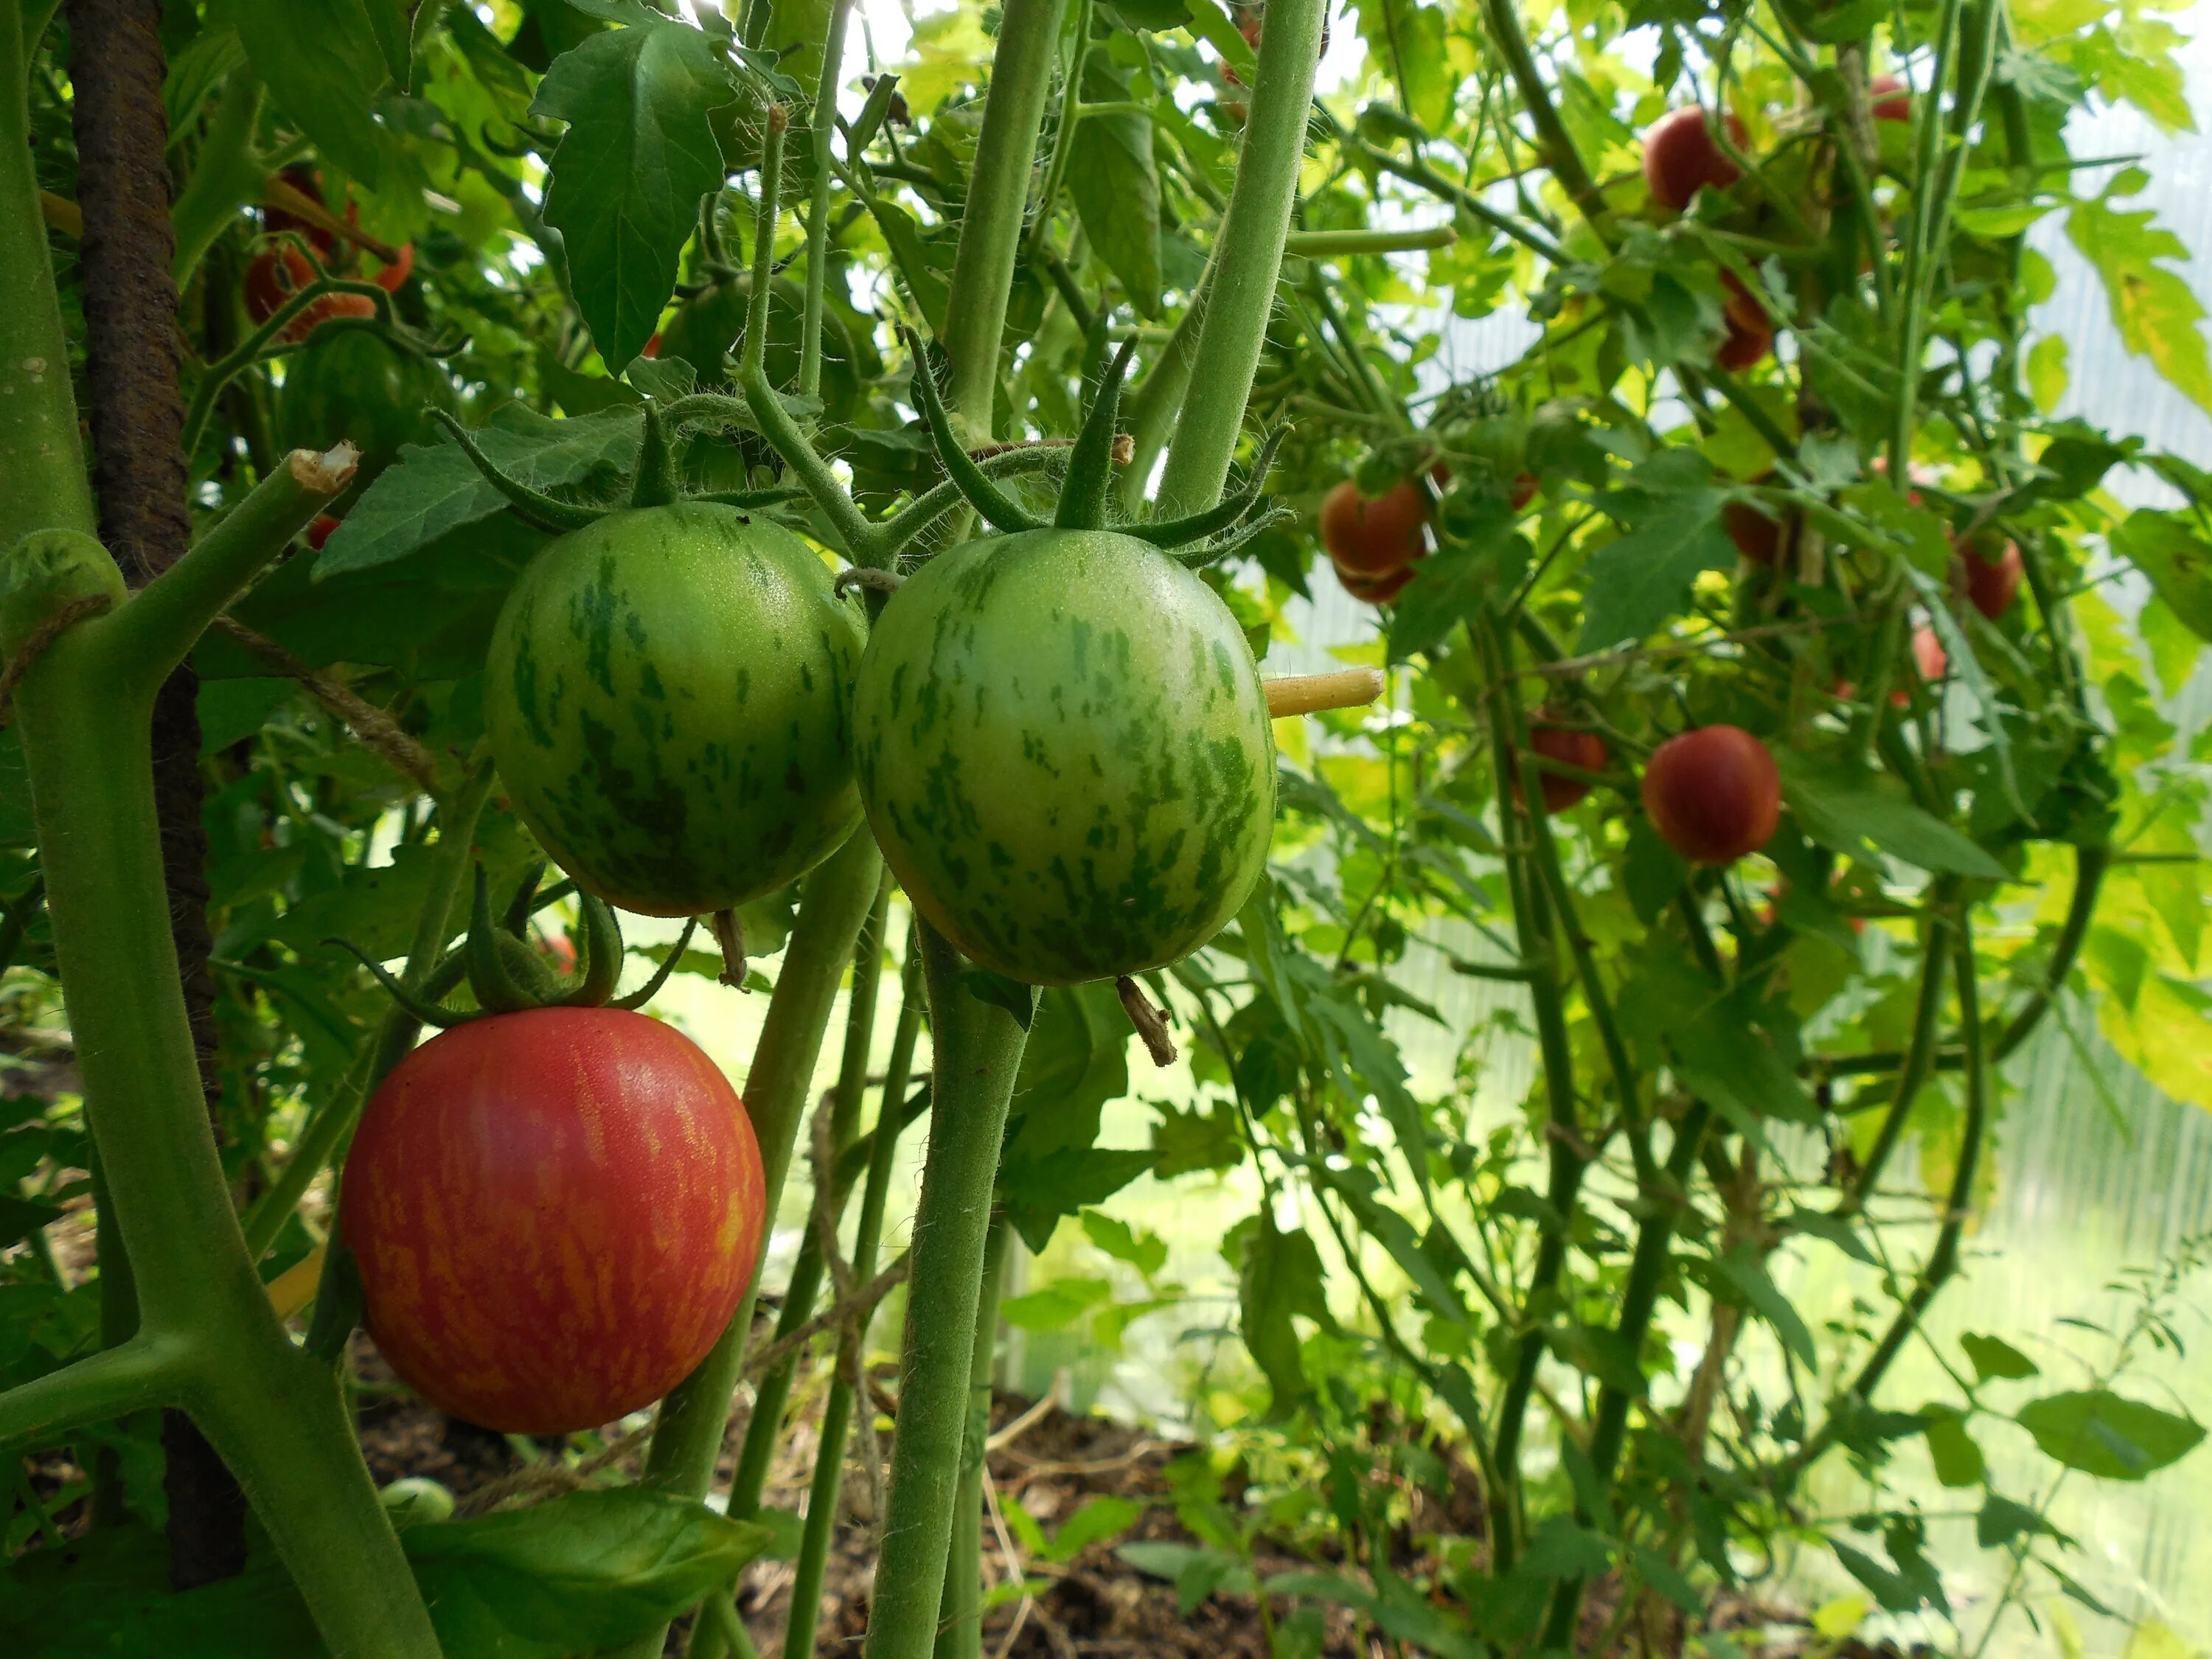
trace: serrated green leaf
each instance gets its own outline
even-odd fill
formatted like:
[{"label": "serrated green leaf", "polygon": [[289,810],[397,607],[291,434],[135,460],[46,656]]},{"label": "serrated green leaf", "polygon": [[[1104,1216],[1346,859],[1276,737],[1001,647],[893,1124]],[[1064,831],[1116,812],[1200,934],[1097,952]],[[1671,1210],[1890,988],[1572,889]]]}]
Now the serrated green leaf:
[{"label": "serrated green leaf", "polygon": [[[507,507],[506,498],[483,478],[457,444],[448,441],[434,446],[403,445],[399,464],[386,470],[345,517],[314,562],[314,580],[363,570],[406,557],[459,528],[495,515]],[[512,477],[538,490],[556,490],[634,467],[641,439],[642,416],[632,405],[615,405],[593,415],[559,421],[538,415],[524,405],[510,403],[472,434],[487,456]]]},{"label": "serrated green leaf", "polygon": [[2005,869],[1967,837],[1903,798],[1880,792],[1873,779],[1822,766],[1801,755],[1787,750],[1778,756],[1785,801],[1808,836],[1848,858],[1863,858],[1870,849],[1889,854],[1923,869],[1992,880],[2007,879]]},{"label": "serrated green leaf", "polygon": [[1964,1414],[1952,1407],[1930,1407],[1923,1413],[1928,1419],[1924,1434],[1938,1482],[1947,1488],[1957,1489],[1979,1486],[1987,1478],[1987,1466],[1984,1455],[1967,1428]]},{"label": "serrated green leaf", "polygon": [[2212,544],[2197,533],[2191,519],[2185,514],[2142,507],[2131,513],[2109,532],[2111,548],[2141,570],[2173,613],[2200,638],[2212,642]]},{"label": "serrated green leaf", "polygon": [[1070,147],[1066,179],[1069,193],[1090,243],[1121,285],[1139,315],[1150,320],[1159,317],[1162,285],[1159,181],[1153,153],[1153,124],[1146,116],[1133,112],[1084,117],[1078,125]]},{"label": "serrated green leaf", "polygon": [[555,60],[539,86],[532,112],[569,124],[551,160],[544,216],[562,234],[572,290],[605,362],[625,364],[643,350],[673,290],[681,251],[694,232],[699,200],[724,177],[724,164],[709,116],[735,101],[732,86],[706,36],[696,28],[665,20],[593,34]]},{"label": "serrated green leaf", "polygon": [[1960,1346],[1975,1370],[1978,1381],[1985,1382],[1993,1379],[2020,1380],[2038,1376],[2039,1369],[2033,1361],[2011,1345],[1995,1336],[1969,1332],[1960,1335]]},{"label": "serrated green leaf", "polygon": [[[1503,501],[1489,501],[1468,514],[1454,516],[1454,536],[1434,555],[1414,563],[1413,578],[1399,595],[1389,635],[1389,658],[1395,663],[1436,647],[1462,621],[1480,612],[1498,591],[1501,567],[1526,560],[1526,544],[1516,531],[1513,517]],[[1521,544],[1518,561],[1513,557],[1516,543]]]},{"label": "serrated green leaf", "polygon": [[2067,217],[2068,237],[2098,272],[2106,287],[2112,319],[2129,352],[2148,358],[2160,374],[2207,412],[2212,412],[2212,355],[2201,326],[2207,312],[2184,278],[2158,261],[2186,261],[2189,250],[2172,231],[2156,226],[2154,210],[2124,211],[2112,205],[2114,192],[2099,199],[2077,201]]},{"label": "serrated green leaf", "polygon": [[[313,142],[318,150],[345,172],[373,189],[380,176],[386,137],[374,118],[375,94],[392,76],[378,31],[371,19],[368,0],[329,0],[322,5],[305,5],[299,0],[227,0],[225,15],[234,27],[256,73],[279,108]],[[374,0],[374,4],[389,6],[392,0]]]},{"label": "serrated green leaf", "polygon": [[1733,568],[1738,555],[1723,531],[1721,515],[1729,495],[1702,455],[1680,449],[1664,451],[1640,466],[1603,502],[1607,513],[1627,526],[1626,532],[1594,554],[1585,570],[1584,618],[1578,645],[1587,652],[1642,639],[1688,607],[1693,580],[1702,571]]}]

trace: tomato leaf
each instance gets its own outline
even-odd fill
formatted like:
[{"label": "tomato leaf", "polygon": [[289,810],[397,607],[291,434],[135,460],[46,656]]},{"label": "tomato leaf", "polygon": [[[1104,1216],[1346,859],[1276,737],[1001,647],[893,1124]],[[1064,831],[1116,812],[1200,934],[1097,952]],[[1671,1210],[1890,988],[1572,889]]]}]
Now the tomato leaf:
[{"label": "tomato leaf", "polygon": [[1968,1431],[1964,1414],[1953,1407],[1931,1406],[1923,1412],[1928,1421],[1924,1434],[1939,1484],[1948,1488],[1964,1488],[1981,1485],[1987,1477],[1987,1466],[1982,1451]]},{"label": "tomato leaf", "polygon": [[2110,546],[2140,569],[2176,617],[2202,640],[2212,641],[2212,544],[2196,533],[2185,514],[2142,507],[2131,513],[2109,532]]},{"label": "tomato leaf", "polygon": [[2127,169],[2100,199],[2078,201],[2068,214],[2068,237],[2098,272],[2106,288],[2113,320],[2129,352],[2148,357],[2159,374],[2202,408],[2212,412],[2212,356],[2201,328],[2206,312],[2183,276],[2157,261],[2186,262],[2189,251],[2172,231],[2155,226],[2154,211],[2124,212],[2112,204],[2115,198],[2134,193],[2145,181],[2139,170]]},{"label": "tomato leaf", "polygon": [[1971,1332],[1961,1334],[1959,1344],[1974,1369],[1978,1382],[1985,1382],[1993,1379],[2020,1380],[2038,1376],[2039,1369],[2032,1359],[2000,1338]]},{"label": "tomato leaf", "polygon": [[1301,1362],[1301,1340],[1291,1322],[1293,1315],[1304,1316],[1325,1329],[1335,1328],[1326,1301],[1326,1279],[1316,1248],[1305,1232],[1284,1233],[1277,1225],[1270,1206],[1263,1204],[1255,1217],[1238,1225],[1224,1252],[1238,1261],[1241,1328],[1248,1351],[1269,1382],[1272,1396],[1269,1417],[1281,1419],[1309,1392]]},{"label": "tomato leaf", "polygon": [[278,106],[329,160],[372,189],[379,181],[387,136],[374,118],[375,95],[392,74],[370,6],[390,6],[393,0],[331,0],[324,5],[301,5],[297,0],[228,0],[227,18],[234,24],[256,74]]},{"label": "tomato leaf", "polygon": [[[482,476],[457,444],[449,440],[433,446],[403,445],[399,462],[380,476],[334,532],[313,565],[315,581],[403,559],[459,528],[495,515],[507,507],[506,498]],[[635,407],[620,404],[585,416],[556,421],[519,404],[508,404],[471,434],[486,455],[510,476],[538,490],[553,490],[594,481],[635,465],[642,431],[642,416]]]},{"label": "tomato leaf", "polygon": [[2032,1401],[2015,1414],[2015,1420],[2027,1429],[2044,1452],[2064,1466],[2100,1478],[2136,1481],[2185,1455],[2204,1438],[2205,1429],[2193,1421],[2102,1389],[2062,1393]]},{"label": "tomato leaf", "polygon": [[1921,868],[1997,881],[2008,879],[2004,867],[1965,836],[1909,801],[1878,790],[1871,779],[1816,763],[1790,750],[1778,755],[1785,800],[1808,836],[1847,858],[1864,858],[1871,848],[1893,855]]},{"label": "tomato leaf", "polygon": [[1627,527],[1625,533],[1595,553],[1585,569],[1584,617],[1578,648],[1592,652],[1641,639],[1688,607],[1693,580],[1703,571],[1732,568],[1738,555],[1723,529],[1721,514],[1729,496],[1705,458],[1686,449],[1664,450],[1639,466],[1601,502],[1606,513]]},{"label": "tomato leaf", "polygon": [[[1438,646],[1455,627],[1490,603],[1499,585],[1501,568],[1526,561],[1527,545],[1516,533],[1512,514],[1503,501],[1486,500],[1466,513],[1453,512],[1447,538],[1437,553],[1414,564],[1413,578],[1401,594],[1389,629],[1389,652],[1391,661],[1401,661]],[[1521,556],[1517,561],[1509,557],[1518,544]]]},{"label": "tomato leaf", "polygon": [[1415,4],[1415,0],[1358,0],[1358,30],[1372,62],[1398,85],[1404,104],[1414,119],[1431,129],[1440,129],[1449,117],[1456,79],[1446,40],[1446,14],[1442,9]]},{"label": "tomato leaf", "polygon": [[544,206],[545,221],[562,233],[572,291],[605,362],[627,364],[647,343],[673,289],[681,252],[696,228],[698,201],[723,179],[725,164],[708,117],[735,101],[733,87],[707,37],[697,29],[663,19],[640,20],[628,27],[592,35],[554,61],[539,86],[532,112],[569,123],[552,160]]},{"label": "tomato leaf", "polygon": [[[1141,112],[1127,112],[1082,117],[1072,137],[1066,181],[1085,232],[1102,259],[1121,284],[1139,315],[1150,320],[1159,317],[1162,283],[1159,183],[1154,156],[1152,121]],[[1127,100],[1128,91],[1109,82],[1103,85],[1094,67],[1085,94],[1100,101]]]}]

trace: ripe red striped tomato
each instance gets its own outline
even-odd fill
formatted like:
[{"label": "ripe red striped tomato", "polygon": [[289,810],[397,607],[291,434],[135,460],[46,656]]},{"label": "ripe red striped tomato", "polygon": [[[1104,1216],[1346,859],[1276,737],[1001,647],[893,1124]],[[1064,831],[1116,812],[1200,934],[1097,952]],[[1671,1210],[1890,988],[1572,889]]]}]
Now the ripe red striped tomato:
[{"label": "ripe red striped tomato", "polygon": [[339,1232],[360,1266],[370,1332],[398,1375],[448,1413],[501,1431],[556,1435],[608,1423],[660,1398],[702,1360],[730,1321],[757,1266],[764,1222],[765,1184],[758,1145],[741,1101],[712,1060],[676,1030],[640,1014],[615,1009],[548,1008],[473,1021],[443,1033],[405,1058],[368,1103],[344,1167]]},{"label": "ripe red striped tomato", "polygon": [[1642,797],[1648,814],[1662,837],[1690,863],[1722,866],[1765,846],[1778,827],[1781,782],[1775,758],[1759,738],[1738,726],[1717,725],[1686,732],[1664,743],[1651,755],[1642,781]]}]

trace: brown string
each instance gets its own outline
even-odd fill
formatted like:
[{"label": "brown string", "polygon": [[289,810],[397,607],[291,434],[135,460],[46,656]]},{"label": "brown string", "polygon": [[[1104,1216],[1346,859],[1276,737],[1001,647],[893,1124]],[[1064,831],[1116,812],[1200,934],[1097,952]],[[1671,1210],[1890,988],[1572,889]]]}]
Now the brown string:
[{"label": "brown string", "polygon": [[78,623],[112,609],[112,596],[96,592],[69,601],[33,628],[22,644],[0,667],[0,729],[4,729],[11,719],[14,694],[33,665],[51,644]]}]

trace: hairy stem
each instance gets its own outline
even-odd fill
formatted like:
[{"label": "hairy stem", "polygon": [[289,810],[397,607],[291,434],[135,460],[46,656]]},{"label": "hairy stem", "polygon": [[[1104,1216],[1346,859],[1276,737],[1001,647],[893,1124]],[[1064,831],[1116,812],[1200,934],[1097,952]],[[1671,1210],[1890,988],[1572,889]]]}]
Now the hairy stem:
[{"label": "hairy stem", "polygon": [[813,175],[807,228],[806,283],[802,318],[799,392],[808,398],[818,394],[821,375],[821,339],[826,277],[832,170],[831,144],[836,120],[839,80],[845,52],[846,37],[854,0],[831,0],[822,64],[815,88],[810,130]]},{"label": "hairy stem", "polygon": [[1211,294],[1204,310],[1180,422],[1170,444],[1158,503],[1160,517],[1175,517],[1205,509],[1218,501],[1231,466],[1266,336],[1303,160],[1325,8],[1322,0],[1274,0],[1267,9],[1244,137],[1230,200],[1217,234]]},{"label": "hairy stem", "polygon": [[979,1659],[981,1644],[982,1493],[994,1367],[999,1309],[1011,1233],[1003,1211],[994,1212],[987,1240],[970,1362],[969,1400],[935,1650],[935,1659]]},{"label": "hairy stem", "polygon": [[973,995],[964,984],[963,960],[933,929],[921,930],[921,951],[934,1043],[933,1101],[928,1151],[915,1222],[896,1439],[865,1659],[924,1659],[933,1650],[957,1499],[979,1300],[1001,1136],[1027,1031],[1008,1010]]}]

